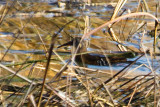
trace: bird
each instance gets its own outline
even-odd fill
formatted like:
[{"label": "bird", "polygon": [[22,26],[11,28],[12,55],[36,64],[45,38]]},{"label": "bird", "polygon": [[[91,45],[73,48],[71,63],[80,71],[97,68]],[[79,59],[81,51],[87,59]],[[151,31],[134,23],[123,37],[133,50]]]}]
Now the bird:
[{"label": "bird", "polygon": [[128,51],[130,52],[125,52],[115,51],[117,52],[110,54],[112,53],[108,54],[110,53],[103,54],[95,53],[91,53],[87,52],[87,45],[86,47],[87,42],[85,41],[88,41],[83,39],[81,42],[81,37],[76,37],[74,38],[70,41],[59,46],[56,48],[60,48],[66,46],[73,46],[73,47],[75,51],[78,47],[77,53],[75,57],[75,61],[78,63],[93,65],[105,66],[110,64],[108,63],[114,64],[112,63],[125,62],[127,61],[127,58],[132,58],[136,56],[136,53],[132,52]]}]

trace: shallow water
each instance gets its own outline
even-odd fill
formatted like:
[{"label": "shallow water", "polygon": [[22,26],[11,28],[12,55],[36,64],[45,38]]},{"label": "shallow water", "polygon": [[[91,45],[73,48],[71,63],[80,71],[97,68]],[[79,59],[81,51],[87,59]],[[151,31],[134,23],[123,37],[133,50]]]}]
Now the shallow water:
[{"label": "shallow water", "polygon": [[[50,19],[58,17],[70,17],[81,18],[87,16],[89,16],[90,20],[91,20],[96,17],[102,20],[109,20],[112,14],[113,10],[115,6],[115,1],[114,3],[110,2],[107,3],[103,3],[105,4],[99,6],[93,5],[83,5],[75,6],[75,8],[73,4],[72,8],[65,8],[65,6],[59,7],[57,5],[53,4],[48,4],[52,7],[50,12],[35,16],[36,17],[44,17]],[[35,47],[33,46],[43,47],[41,46],[45,44],[48,48],[49,46],[49,40],[43,44],[38,37],[39,36],[34,37],[34,35],[32,38],[28,36],[24,37],[22,37],[18,40],[24,43],[22,48],[18,45],[20,44],[14,46],[17,48],[13,48],[8,51],[8,53],[16,55],[23,54],[37,54],[37,57],[40,53],[42,56],[45,55],[45,51],[42,49],[34,49]],[[137,49],[140,49],[141,37],[142,33],[143,32],[139,31],[131,36],[133,38],[129,38],[133,41],[125,41],[126,35],[121,33],[122,30],[120,30],[121,25],[118,25],[115,31],[115,32],[121,34],[120,38],[124,38],[125,39],[123,45],[126,46],[131,46]],[[105,45],[103,45],[103,43],[107,45],[109,42],[115,45],[119,44],[116,42],[106,40],[107,36],[106,37],[104,33],[106,29],[107,28],[102,29],[100,36],[97,34],[91,35],[91,38],[87,39],[90,40],[92,44],[97,44],[101,46],[101,47],[105,49]],[[148,66],[153,64],[154,62],[154,66],[158,68],[159,64],[157,60],[158,57],[152,61],[151,62],[151,57],[148,57],[149,61],[146,60],[148,59],[144,56],[135,63],[130,69],[133,69],[142,64],[144,64]],[[121,12],[126,9],[125,13],[123,14],[127,14],[129,11],[133,11],[137,8],[134,7],[137,7],[138,3],[136,0],[129,0],[122,9]],[[1,41],[5,40],[3,44],[3,42],[1,42],[4,46],[7,42],[11,42],[16,37],[13,37],[13,33],[7,32],[1,32],[0,35]],[[81,31],[75,27],[74,29],[67,29],[66,31],[73,33],[70,35],[75,36],[81,36],[83,35],[83,31]],[[124,63],[120,63],[114,64],[111,66],[113,70],[120,70],[124,68],[124,67],[128,65],[128,62]],[[152,48],[153,42],[154,40],[146,34],[145,37],[150,39],[144,39],[142,43],[145,45],[145,44],[149,44],[149,48]],[[88,65],[89,69],[90,68],[100,69],[107,70],[111,68],[108,66],[102,66]],[[66,39],[64,40],[63,41],[64,37],[62,33],[58,35],[59,41],[55,45],[55,47],[59,46],[61,43],[65,43]],[[124,31],[127,35],[131,32],[127,31],[128,26],[129,27],[133,27],[133,23],[125,23],[128,25],[122,24],[122,26],[127,26],[125,27]],[[143,66],[139,68],[135,71],[150,72],[150,70],[144,66]],[[149,3],[149,5],[150,13],[154,14],[155,13],[154,9],[150,7],[151,4],[151,6],[155,4],[155,0]],[[90,47],[89,46],[88,51],[98,50],[98,49],[94,47]],[[27,13],[26,16],[20,15],[21,18],[23,19],[27,18]],[[0,53],[3,53],[7,50],[2,48]],[[134,59],[126,59],[129,61],[133,61],[137,58],[132,58]],[[131,18],[127,21],[133,21],[133,18]],[[145,19],[145,20],[154,22],[148,19]],[[70,50],[70,47],[67,47],[67,50]],[[31,45],[27,43],[32,43],[32,46],[28,46]],[[103,24],[104,23],[100,22],[99,25]],[[10,40],[7,36],[11,36]],[[15,15],[15,17],[13,18],[20,17]],[[91,22],[96,23],[96,20]],[[94,30],[94,27],[89,28]],[[24,46],[29,47],[27,48],[23,48]],[[44,37],[41,38],[45,38],[46,37],[43,33]],[[150,30],[150,28],[147,29]],[[7,46],[9,46],[8,43]],[[159,50],[156,51],[159,52]]]},{"label": "shallow water", "polygon": [[[3,93],[3,99],[8,98],[4,100],[3,105],[12,105],[17,106],[19,102],[25,100],[21,103],[31,104],[29,101],[35,98],[38,99],[39,93],[41,89],[39,86],[44,80],[44,75],[47,67],[48,67],[47,72],[46,82],[49,87],[55,89],[49,91],[48,87],[44,87],[43,101],[48,103],[51,106],[57,102],[62,106],[69,106],[68,100],[77,106],[89,106],[88,102],[92,98],[93,103],[103,105],[103,103],[108,104],[116,104],[111,106],[127,106],[129,99],[131,100],[130,105],[137,106],[150,103],[153,104],[153,102],[148,100],[143,103],[143,98],[147,96],[153,97],[149,95],[155,92],[154,87],[156,86],[155,81],[156,80],[158,84],[158,76],[154,75],[157,79],[155,79],[152,74],[148,76],[144,75],[152,72],[160,73],[160,46],[160,42],[157,38],[156,52],[157,56],[154,56],[147,53],[132,65],[124,70],[124,72],[119,72],[140,56],[142,52],[149,49],[152,54],[153,50],[153,46],[154,38],[149,35],[154,28],[154,20],[149,17],[135,17],[126,19],[113,24],[112,27],[116,35],[122,42],[121,44],[131,50],[139,52],[139,55],[134,58],[127,58],[127,61],[123,62],[112,63],[111,65],[106,64],[105,66],[91,65],[75,63],[70,62],[66,67],[66,65],[74,52],[74,47],[69,46],[58,48],[60,46],[76,37],[82,37],[86,32],[98,27],[110,20],[117,2],[118,0],[112,1],[114,0],[97,0],[98,5],[90,5],[83,3],[79,3],[75,2],[67,6],[62,2],[61,6],[56,3],[43,3],[40,1],[34,0],[40,3],[29,3],[29,0],[25,0],[24,4],[19,0],[6,16],[5,16],[0,28],[0,54],[1,64],[5,65],[8,69],[0,69],[0,80],[2,82],[2,88],[4,84],[11,85],[19,87],[25,87],[25,89],[19,90],[16,96],[12,93]],[[85,38],[87,52],[89,52],[93,55],[95,53],[105,53],[111,54],[116,53],[122,53],[117,46],[119,43],[114,41],[109,34],[107,26],[95,33],[88,38]],[[124,15],[137,10],[138,3],[137,0],[128,0],[117,16]],[[9,72],[10,69],[38,84],[32,87],[32,83],[27,83],[29,82],[19,80],[19,76],[13,79]],[[155,8],[156,0],[152,1],[148,0],[149,13],[155,15]],[[48,54],[51,44],[51,42],[54,46],[49,67],[47,63]],[[144,8],[144,4],[141,4],[138,11],[148,11],[148,10]],[[104,86],[96,93],[92,92],[102,85]],[[139,99],[141,103],[134,102],[135,98]],[[0,5],[0,14],[3,13],[2,8],[4,7]],[[67,24],[64,28],[64,25],[72,20],[74,22]],[[52,40],[56,42],[51,41],[52,37],[57,35],[58,36]],[[141,28],[140,28],[144,23],[148,23]],[[8,97],[13,96],[14,100],[11,98]],[[36,100],[31,103],[37,103]],[[104,62],[103,58],[99,59]],[[7,6],[11,6],[9,2]],[[26,96],[24,100],[24,92]],[[33,89],[34,88],[32,92],[28,92]],[[49,92],[54,91],[53,94]],[[55,2],[58,0],[52,0]],[[107,85],[103,85],[104,82]],[[157,91],[159,86],[157,85]],[[52,98],[49,101],[48,98]],[[150,99],[154,101],[153,98]],[[143,34],[145,30],[145,34]]]}]

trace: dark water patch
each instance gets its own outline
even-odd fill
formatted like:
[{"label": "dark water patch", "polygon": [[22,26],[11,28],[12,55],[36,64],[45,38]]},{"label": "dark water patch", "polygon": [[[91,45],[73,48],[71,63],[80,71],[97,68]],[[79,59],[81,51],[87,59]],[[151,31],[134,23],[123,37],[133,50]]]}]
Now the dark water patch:
[{"label": "dark water patch", "polygon": [[[41,50],[10,50],[7,52],[15,54],[31,54],[44,55],[46,54],[45,51]],[[70,52],[56,52],[60,55],[70,55]],[[2,53],[6,51],[1,51]],[[51,54],[56,55],[54,53]]]},{"label": "dark water patch", "polygon": [[6,4],[6,0],[1,0],[0,3],[1,5],[5,5]]},{"label": "dark water patch", "polygon": [[[159,69],[160,63],[158,62],[156,61],[158,60],[153,59],[155,60],[151,60],[150,57],[147,61],[147,58],[144,56],[128,69],[128,71],[138,72],[147,73],[151,72],[150,66],[151,67],[153,68],[151,69],[155,69],[157,67],[159,68],[155,70],[157,71],[155,72],[159,74],[160,72],[160,67]],[[120,63],[111,64],[111,66],[105,66],[91,65],[86,66],[89,68],[104,70],[113,70],[117,71],[121,70],[125,67],[131,62],[129,61],[134,61],[138,56],[135,58],[128,58],[126,62]],[[139,67],[139,66],[143,64],[143,66]],[[152,66],[152,62],[154,65],[155,66]],[[146,65],[149,67],[144,66]],[[136,68],[138,69],[135,69]]]},{"label": "dark water patch", "polygon": [[127,42],[123,43],[124,46],[133,46],[138,49],[140,49],[140,45],[135,43]]},{"label": "dark water patch", "polygon": [[[84,16],[88,15],[87,16],[98,17],[102,16],[101,17],[107,16],[105,17],[109,16],[109,13],[105,14],[105,13],[110,11],[112,14],[114,7],[111,5],[106,4],[102,5],[94,5],[96,6],[88,5],[77,5],[79,6],[74,5],[72,3],[68,5],[71,5],[72,8],[67,9],[65,6],[61,7],[56,6],[58,5],[53,5],[53,7],[48,11],[46,11],[47,15],[46,13],[45,17],[50,17],[61,16],[59,15],[64,16],[72,16],[77,17]],[[67,5],[66,3],[65,5]]]},{"label": "dark water patch", "polygon": [[45,52],[41,50],[10,50],[7,52],[12,53],[23,54],[27,54],[31,53],[36,54],[45,54]]},{"label": "dark water patch", "polygon": [[10,32],[0,32],[0,37],[8,37],[9,36],[14,37],[14,33]]},{"label": "dark water patch", "polygon": [[91,39],[92,38],[100,39],[105,37],[99,36],[91,35]]}]

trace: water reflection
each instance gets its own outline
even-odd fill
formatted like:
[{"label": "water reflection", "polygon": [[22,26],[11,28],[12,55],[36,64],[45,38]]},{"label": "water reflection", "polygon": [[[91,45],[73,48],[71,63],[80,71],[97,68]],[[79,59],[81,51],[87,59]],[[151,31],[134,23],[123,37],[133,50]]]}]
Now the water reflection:
[{"label": "water reflection", "polygon": [[[152,72],[150,68],[150,64],[152,68],[153,67],[152,69],[155,69],[153,68],[158,67],[155,72],[159,74],[160,72],[160,63],[156,60],[155,59],[153,60],[150,59],[150,56],[148,60],[147,59],[145,56],[140,59],[133,65],[128,69],[126,70],[128,71],[137,72],[146,74],[150,72]],[[129,58],[126,60],[130,62],[126,63],[119,63],[113,64],[110,66],[103,66],[87,65],[88,68],[90,68],[104,70],[111,70],[111,69],[115,71],[119,71],[123,69],[125,67],[131,62],[129,61],[133,61],[138,57],[130,59]],[[154,64],[152,67],[152,63]],[[149,64],[148,62],[149,59]],[[143,66],[140,66],[141,65]]]},{"label": "water reflection", "polygon": [[[98,26],[105,22],[106,22],[106,20],[111,18],[111,16],[113,13],[116,3],[111,2],[105,3],[100,3],[97,5],[89,4],[85,4],[81,2],[79,3],[68,4],[62,1],[61,5],[59,7],[56,0],[51,3],[48,4],[52,7],[50,9],[46,10],[42,11],[44,12],[35,13],[33,17],[44,17],[49,20],[56,19],[52,21],[56,21],[59,18],[71,17],[82,18],[81,21],[84,16],[89,16],[90,20],[91,20],[96,17],[97,18],[101,19],[101,23],[96,20],[94,20],[94,23],[98,23]],[[29,48],[23,49],[20,50],[19,47],[16,51],[16,49],[9,50],[9,53],[20,54],[26,54],[30,53],[35,54],[39,54],[44,55],[45,53],[42,49],[38,50],[38,49],[33,51],[32,49],[35,45],[39,45],[41,48],[44,44],[48,49],[50,40],[43,36],[42,38],[44,39],[45,43],[41,43],[43,42],[38,38],[39,37],[31,34],[30,37],[27,33],[26,37],[28,38],[25,38],[25,35],[20,36],[20,40],[24,38],[27,42],[27,43],[31,43],[31,46]],[[104,33],[108,33],[106,29],[102,29],[101,34],[97,34],[91,35],[90,41],[94,41],[95,42],[91,44],[96,44],[100,44],[103,46],[99,46],[103,49],[107,49],[105,48],[108,47],[103,44],[109,42],[116,46],[118,43],[114,41],[111,41],[111,40],[107,34]],[[142,35],[142,33],[137,33],[135,34],[130,36],[131,40],[132,41],[123,41],[125,42],[121,45],[128,46],[132,46],[138,49],[140,49],[141,37],[138,35]],[[62,32],[66,32],[65,31],[70,33],[70,37],[73,36],[82,36],[84,32],[82,31],[83,27],[78,25],[84,25],[84,23],[76,21],[78,22],[77,27],[75,24],[71,27],[73,28],[68,28],[62,31]],[[139,3],[135,0],[131,0],[123,7],[121,12],[126,9],[131,10],[131,11],[135,10],[138,4]],[[27,12],[19,11],[14,14],[14,18],[21,17],[20,19],[24,19],[24,20],[31,16],[34,12]],[[55,47],[59,46],[61,42],[63,42],[67,40],[65,36],[64,38],[64,34],[60,33],[58,36],[58,39],[55,45]],[[148,62],[147,62],[145,57],[143,57],[135,63],[132,67],[133,68],[137,67],[139,65],[144,64],[148,65]],[[12,41],[6,37],[14,37],[14,33],[4,32],[0,32],[0,37],[6,38],[4,39],[10,41]],[[113,69],[115,69],[119,70],[125,67],[128,63],[117,63],[119,64],[114,64],[112,65]],[[98,66],[88,65],[88,67],[90,67],[98,69],[109,69],[109,67],[107,66]],[[153,42],[153,38],[149,38],[149,40],[143,40],[142,44],[148,44],[151,46]],[[129,25],[125,28],[132,28],[132,22],[130,22],[130,19],[135,21],[136,19],[137,18],[128,18],[129,23],[126,23]],[[100,50],[94,47],[90,47],[86,49],[89,51],[100,51]],[[142,67],[137,70],[141,71],[148,71],[150,70],[146,67]],[[50,23],[47,23],[47,25],[43,24],[45,26],[42,28],[40,27],[41,29],[46,28],[48,28]],[[63,19],[60,24],[60,25],[64,25],[65,21]],[[115,31],[121,27],[119,25],[115,27],[116,29]],[[36,22],[32,25],[31,23],[32,28],[30,29],[34,29],[33,25],[36,23],[40,24]],[[47,29],[49,31],[45,34],[52,32],[52,31]],[[135,59],[128,59],[128,61],[132,61]],[[157,64],[155,60],[155,66],[158,66],[158,62]],[[95,28],[95,25],[94,27],[90,27],[91,30]],[[150,4],[152,5],[156,2],[154,1]],[[151,13],[152,13],[156,12],[154,10],[153,12],[151,8]],[[125,11],[124,14],[128,13],[128,11]],[[146,21],[150,21],[152,20],[146,19]],[[142,20],[138,17],[137,20]],[[57,33],[57,28],[55,32],[53,33]],[[7,51],[6,50],[6,49],[2,51],[3,52]],[[125,25],[122,22],[122,26]],[[55,27],[51,28],[55,30]],[[69,46],[68,50],[71,50]],[[116,32],[119,36],[119,31],[118,33]],[[51,36],[47,38],[49,38],[52,36],[50,35]],[[63,2],[64,5],[62,5]],[[20,24],[23,25],[23,23]],[[144,36],[147,37],[147,35]],[[106,38],[108,38],[110,39],[106,39]],[[68,6],[65,5],[70,5]],[[129,32],[127,35],[128,36]]]}]

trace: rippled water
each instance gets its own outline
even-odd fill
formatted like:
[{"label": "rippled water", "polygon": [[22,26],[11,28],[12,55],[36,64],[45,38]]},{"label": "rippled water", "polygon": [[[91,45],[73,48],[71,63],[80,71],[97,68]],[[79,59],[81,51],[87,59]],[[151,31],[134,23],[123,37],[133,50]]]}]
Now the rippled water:
[{"label": "rippled water", "polygon": [[[68,9],[64,7],[58,7],[57,5],[49,4],[49,5],[53,6],[51,10],[57,11],[55,12],[49,12],[42,15],[42,16],[47,18],[60,17],[80,17],[89,16],[90,18],[91,19],[95,17],[105,20],[109,20],[112,14],[115,4],[116,3],[106,3],[106,4],[101,6],[83,5],[78,7],[68,8]],[[130,69],[133,69],[137,67],[142,64],[149,66],[149,67],[153,65],[151,64],[154,63],[154,66],[159,66],[159,60],[157,60],[158,56],[157,57],[157,58],[153,60],[153,62],[151,61],[151,57],[148,57],[147,58],[144,56],[133,65]],[[131,39],[136,42],[124,41],[123,45],[126,46],[132,46],[138,49],[140,49],[140,47],[139,43],[141,42],[141,38],[142,32],[138,33],[135,33],[132,37]],[[44,54],[44,50],[40,50],[28,49],[27,50],[23,49],[19,50],[21,49],[12,49],[8,51],[8,52],[12,54],[26,54],[31,53]],[[136,6],[137,8],[138,2],[134,0],[129,0],[122,9],[121,13],[124,9],[128,10],[123,14],[127,14],[130,11],[136,10],[135,9]],[[105,38],[104,36],[98,35],[91,35],[91,38],[88,40],[92,40],[91,41],[95,39],[98,41],[104,40],[103,42],[110,42],[114,44],[118,44],[116,42],[110,41],[105,41]],[[128,65],[128,63],[118,63],[112,65],[112,69],[119,70],[123,69],[124,67]],[[0,33],[0,37],[1,39],[10,40],[7,38],[3,38],[9,36],[13,38],[13,33],[7,32],[2,32]],[[152,38],[147,35],[145,35],[146,38],[150,38],[148,40],[146,39],[143,40],[144,45],[145,44],[149,44],[149,48],[152,48],[153,42],[153,38]],[[89,68],[102,69],[106,70],[111,68],[108,66],[102,66],[88,65]],[[76,35],[81,36],[84,34],[75,31],[78,29],[74,28],[76,29],[72,30],[69,29],[68,32],[72,32],[72,36]],[[150,71],[147,67],[143,66],[139,68],[135,71],[151,72]],[[27,42],[29,42],[33,39],[29,37],[25,37],[24,40]],[[89,50],[87,51],[92,51],[97,49],[91,47],[87,49]],[[155,14],[155,13],[151,7],[150,9],[150,13]],[[61,33],[58,38],[61,39],[63,39],[63,35]],[[152,1],[150,4],[150,5],[154,5],[156,1]],[[128,61],[133,61],[137,58],[132,58],[134,59],[128,59]],[[42,45],[42,43],[40,42],[36,42],[36,44]],[[131,23],[130,25],[127,23],[129,27],[133,26]],[[1,50],[2,53],[6,51],[7,50]],[[101,30],[103,31],[107,30],[105,28]],[[101,22],[100,26],[102,24]],[[57,46],[59,45],[57,44],[56,44]],[[93,29],[95,28],[90,28]],[[121,28],[116,28],[119,29]],[[159,70],[158,67],[157,69]],[[151,22],[153,22],[152,20]],[[68,49],[70,49],[69,47]],[[146,59],[148,58],[148,60]],[[96,24],[96,21],[95,22]]]}]

